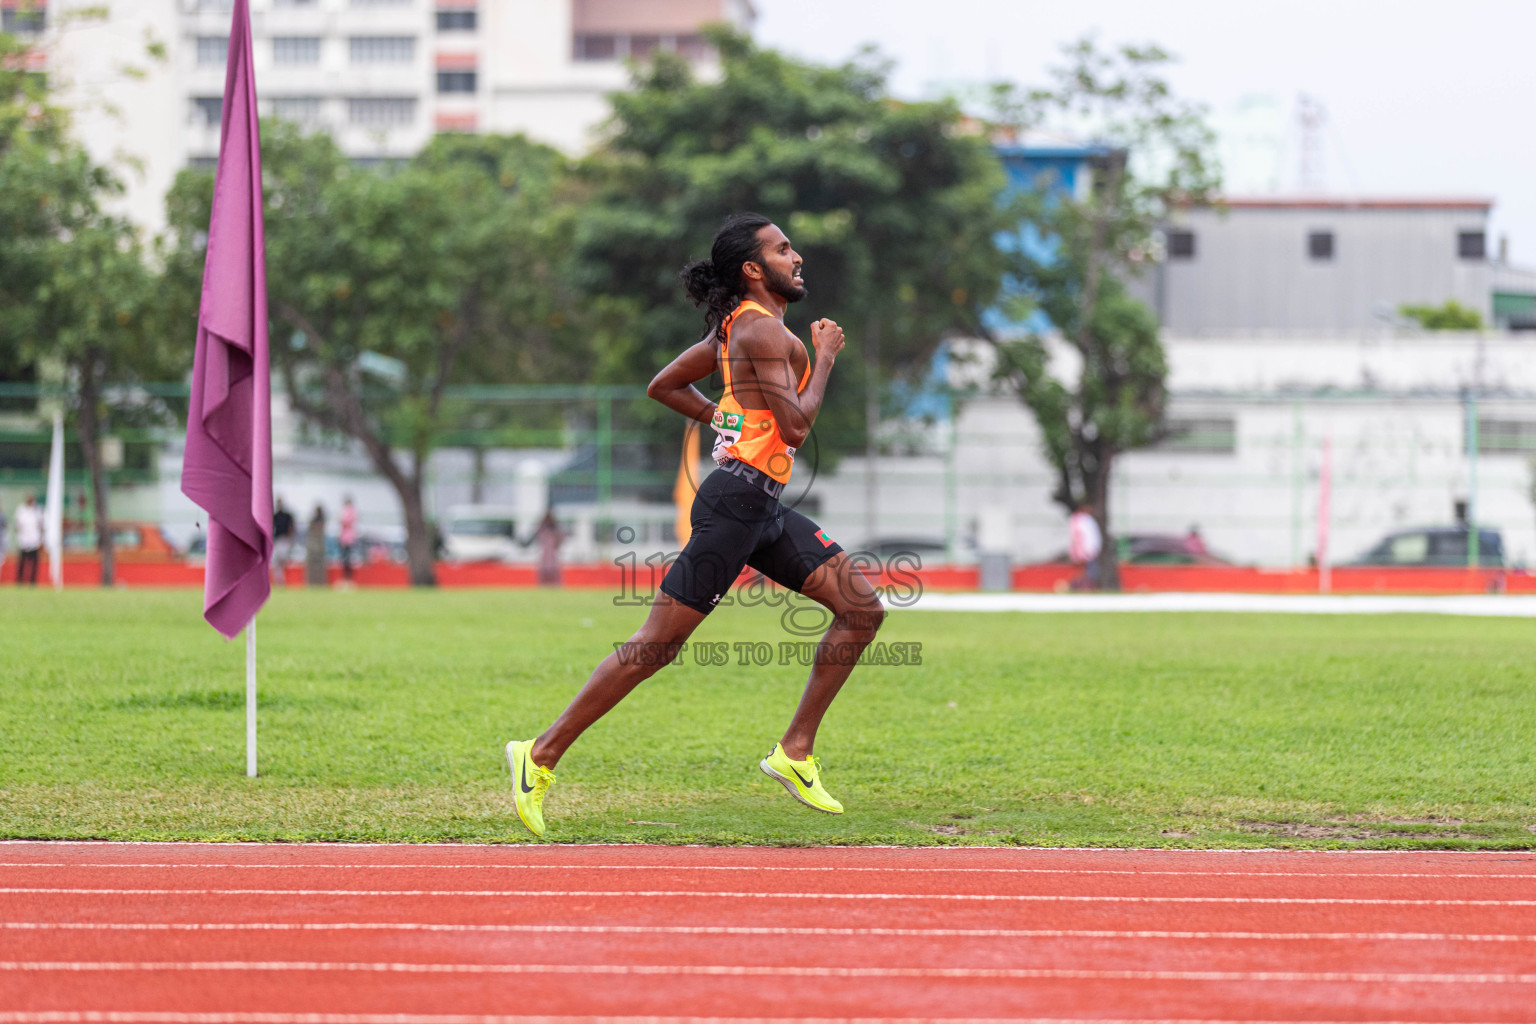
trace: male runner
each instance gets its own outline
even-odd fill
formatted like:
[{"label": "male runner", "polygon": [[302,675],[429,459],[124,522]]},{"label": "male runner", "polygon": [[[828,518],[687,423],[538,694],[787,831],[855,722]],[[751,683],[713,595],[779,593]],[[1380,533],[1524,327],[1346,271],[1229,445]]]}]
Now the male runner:
[{"label": "male runner", "polygon": [[[782,323],[785,308],[806,295],[801,260],[782,231],[763,216],[744,214],[728,219],[713,239],[711,258],[689,264],[681,273],[690,298],[705,311],[706,335],[659,373],[647,389],[651,397],[692,420],[710,424],[718,435],[713,453],[720,468],[703,480],[691,508],[692,536],[662,582],[644,625],[629,640],[626,653],[660,656],[606,656],[566,710],[537,739],[506,744],[518,816],[533,833],[544,835],[542,802],[555,777],[552,769],[577,737],[674,656],[748,564],[782,586],[814,599],[835,616],[819,646],[807,686],[787,731],[759,767],[805,805],[834,815],[844,808],[822,787],[820,761],[811,753],[820,721],[886,614],[871,586],[836,543],[806,517],[780,503],[797,448],[802,445],[819,413],[835,358],[843,347],[843,331],[826,318],[813,323],[814,369],[802,342]],[[725,388],[718,406],[693,387],[719,367]]]}]

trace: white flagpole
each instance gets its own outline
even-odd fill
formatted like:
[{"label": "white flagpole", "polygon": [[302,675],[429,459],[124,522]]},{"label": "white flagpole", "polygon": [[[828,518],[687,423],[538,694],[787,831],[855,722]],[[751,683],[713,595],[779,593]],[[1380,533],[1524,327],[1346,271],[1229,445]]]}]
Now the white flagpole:
[{"label": "white flagpole", "polygon": [[1331,523],[1331,431],[1323,437],[1319,487],[1319,504],[1317,522],[1318,533],[1317,537],[1316,560],[1319,573],[1319,593],[1331,593],[1331,561],[1328,548]]},{"label": "white flagpole", "polygon": [[254,615],[246,627],[247,645],[246,729],[247,735],[247,777],[257,777],[257,688],[256,665],[256,626]]},{"label": "white flagpole", "polygon": [[55,410],[46,496],[45,523],[45,539],[50,565],[50,578],[55,590],[62,590],[62,521],[64,500],[63,491],[64,464],[63,459],[63,415],[61,410]]}]

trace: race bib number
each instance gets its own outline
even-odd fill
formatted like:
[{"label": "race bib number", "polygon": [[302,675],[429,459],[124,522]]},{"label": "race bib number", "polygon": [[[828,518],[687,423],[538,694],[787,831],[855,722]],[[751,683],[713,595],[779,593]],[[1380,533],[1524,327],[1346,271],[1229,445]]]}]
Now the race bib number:
[{"label": "race bib number", "polygon": [[717,434],[712,451],[712,455],[717,464],[722,466],[733,458],[727,451],[733,445],[740,441],[744,422],[744,415],[739,413],[728,413],[717,408],[710,424]]}]

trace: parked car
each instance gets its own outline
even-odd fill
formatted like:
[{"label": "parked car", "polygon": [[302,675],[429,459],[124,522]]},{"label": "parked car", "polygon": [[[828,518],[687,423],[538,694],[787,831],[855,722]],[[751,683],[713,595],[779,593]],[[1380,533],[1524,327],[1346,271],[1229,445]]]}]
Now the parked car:
[{"label": "parked car", "polygon": [[[1158,534],[1129,534],[1115,536],[1119,565],[1234,566],[1235,562],[1197,546],[1188,535]],[[1048,564],[1071,562],[1067,552],[1063,551],[1048,560]]]},{"label": "parked car", "polygon": [[405,564],[408,560],[406,545],[406,529],[402,526],[373,526],[360,531],[358,537],[359,556],[362,564],[369,564],[389,562],[396,564]]},{"label": "parked car", "polygon": [[[917,566],[946,564],[950,562],[947,543],[942,539],[933,538],[895,537],[880,539],[858,548],[858,553],[872,554],[884,565],[889,565],[892,558],[902,555],[917,558]],[[976,551],[968,549],[962,542],[956,554],[958,562],[965,564],[975,563],[977,559]]]},{"label": "parked car", "polygon": [[528,560],[530,546],[524,543],[523,533],[531,532],[537,523],[522,524],[518,522],[515,510],[509,507],[485,505],[462,505],[451,508],[443,524],[442,535],[445,560],[457,562],[496,561],[505,562]]},{"label": "parked car", "polygon": [[[1469,564],[1469,528],[1465,526],[1411,528],[1390,533],[1355,561],[1346,564],[1354,566],[1464,567]],[[1497,530],[1478,529],[1478,565],[1486,567],[1503,567],[1505,557],[1501,534]]]},{"label": "parked car", "polygon": [[1202,544],[1187,535],[1131,534],[1116,537],[1119,563],[1127,565],[1233,566],[1237,563],[1204,549]]}]

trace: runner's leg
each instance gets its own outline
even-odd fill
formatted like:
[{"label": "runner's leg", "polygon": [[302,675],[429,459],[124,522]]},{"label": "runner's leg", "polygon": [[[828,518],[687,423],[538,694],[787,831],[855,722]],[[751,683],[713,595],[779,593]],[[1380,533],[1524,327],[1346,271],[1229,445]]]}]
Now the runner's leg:
[{"label": "runner's leg", "polygon": [[760,491],[730,475],[716,471],[700,485],[691,512],[692,535],[660,584],[646,621],[621,650],[607,655],[569,706],[535,742],[530,756],[535,765],[552,769],[573,742],[637,686],[675,658],[680,647],[734,583],[765,525],[771,522],[770,500]]},{"label": "runner's leg", "polygon": [[816,734],[823,717],[857,662],[858,657],[874,638],[886,614],[872,586],[844,552],[840,551],[813,571],[800,588],[800,592],[826,607],[835,618],[818,645],[815,660],[803,695],[790,724],[781,741],[785,755],[794,760],[803,760],[812,754]]},{"label": "runner's leg", "polygon": [[603,659],[574,699],[549,728],[536,739],[531,755],[534,765],[553,769],[568,748],[583,732],[614,707],[637,686],[669,662],[706,615],[659,591],[645,623],[625,644],[625,658],[616,651]]}]

